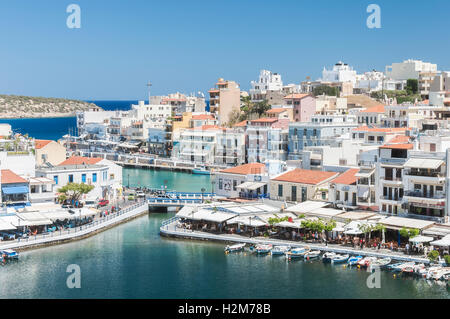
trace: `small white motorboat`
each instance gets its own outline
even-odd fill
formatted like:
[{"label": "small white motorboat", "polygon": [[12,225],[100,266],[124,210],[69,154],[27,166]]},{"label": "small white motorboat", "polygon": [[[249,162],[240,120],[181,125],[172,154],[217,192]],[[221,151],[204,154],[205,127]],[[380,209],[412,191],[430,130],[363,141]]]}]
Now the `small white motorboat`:
[{"label": "small white motorboat", "polygon": [[347,262],[347,261],[349,258],[349,254],[341,255],[337,254],[333,259],[332,257],[331,263],[336,264],[343,263]]},{"label": "small white motorboat", "polygon": [[272,250],[271,251],[271,255],[274,256],[281,256],[286,254],[291,249],[290,246],[274,246]]},{"label": "small white motorboat", "polygon": [[317,258],[320,256],[321,252],[322,251],[317,250],[313,250],[315,251],[309,251],[304,254],[304,259],[308,260],[312,259]]},{"label": "small white motorboat", "polygon": [[438,280],[445,280],[450,274],[450,267],[441,267],[443,268],[439,269],[432,274],[431,279]]},{"label": "small white motorboat", "polygon": [[299,248],[295,248],[290,251],[286,253],[286,258],[290,259],[289,260],[293,258],[304,258],[304,256],[311,250],[307,247],[303,247]]},{"label": "small white motorboat", "polygon": [[384,258],[381,258],[377,259],[370,264],[371,267],[385,267],[391,263],[392,259],[388,257]]},{"label": "small white motorboat", "polygon": [[245,244],[241,243],[240,244],[228,245],[225,248],[225,252],[227,253],[238,252],[243,250],[245,246]]},{"label": "small white motorboat", "polygon": [[256,246],[255,249],[256,254],[260,255],[267,254],[272,251],[273,246],[270,244],[261,244]]},{"label": "small white motorboat", "polygon": [[369,267],[371,264],[372,263],[378,259],[375,257],[366,257],[364,258],[363,258],[359,261],[357,263],[358,266],[363,267]]}]

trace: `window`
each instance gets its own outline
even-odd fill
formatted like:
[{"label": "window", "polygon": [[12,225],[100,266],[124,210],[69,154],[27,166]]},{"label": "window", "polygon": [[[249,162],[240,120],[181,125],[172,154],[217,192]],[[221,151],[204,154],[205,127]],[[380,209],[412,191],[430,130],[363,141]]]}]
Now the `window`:
[{"label": "window", "polygon": [[68,177],[69,183],[73,183],[73,174],[70,174]]},{"label": "window", "polygon": [[82,174],[82,179],[81,177],[82,183],[86,183],[86,174]]},{"label": "window", "polygon": [[97,182],[97,173],[93,173],[92,176],[92,180],[94,183]]},{"label": "window", "polygon": [[236,188],[237,184],[237,181],[235,180],[233,180],[233,191],[234,191],[238,190]]},{"label": "window", "polygon": [[57,186],[58,184],[58,175],[55,175],[53,178],[54,181]]},{"label": "window", "polygon": [[219,179],[219,190],[222,190],[223,188],[223,179]]},{"label": "window", "polygon": [[283,186],[284,185],[280,184],[278,186],[278,196],[281,197],[283,196]]}]

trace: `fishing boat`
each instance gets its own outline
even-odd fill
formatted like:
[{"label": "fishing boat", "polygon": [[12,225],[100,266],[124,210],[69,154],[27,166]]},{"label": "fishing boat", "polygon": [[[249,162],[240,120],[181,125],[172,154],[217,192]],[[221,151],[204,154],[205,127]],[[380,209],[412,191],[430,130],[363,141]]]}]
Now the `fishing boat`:
[{"label": "fishing boat", "polygon": [[415,263],[408,263],[400,266],[401,270],[402,273],[407,274],[413,274],[415,269],[416,265]]},{"label": "fishing boat", "polygon": [[334,264],[344,263],[348,261],[349,257],[349,254],[339,255],[339,254],[337,255],[333,258],[332,258],[331,262]]},{"label": "fishing boat", "polygon": [[317,258],[320,256],[321,252],[322,251],[317,250],[313,250],[315,251],[309,251],[304,254],[304,259],[308,260],[312,259]]},{"label": "fishing boat", "polygon": [[307,247],[303,247],[299,248],[295,248],[290,251],[286,253],[286,258],[290,259],[289,260],[293,258],[304,258],[304,256],[311,250]]},{"label": "fishing boat", "polygon": [[211,175],[211,172],[204,167],[206,166],[203,166],[198,169],[193,169],[192,172],[194,174],[207,175]]},{"label": "fishing boat", "polygon": [[325,263],[331,263],[331,262],[337,255],[336,253],[332,252],[328,252],[324,253],[322,257],[322,261]]},{"label": "fishing boat", "polygon": [[271,244],[266,244],[268,245],[263,244],[255,246],[255,250],[256,254],[260,255],[267,254],[270,252],[271,252],[272,248],[273,248]]},{"label": "fishing boat", "polygon": [[349,258],[347,262],[349,266],[352,266],[357,264],[363,257],[361,256],[353,256]]},{"label": "fishing boat", "polygon": [[370,267],[385,267],[391,263],[392,259],[388,257],[384,258],[381,258],[377,259],[371,263]]},{"label": "fishing boat", "polygon": [[432,279],[444,268],[441,266],[436,266],[434,267],[430,267],[427,272],[425,276],[426,279]]},{"label": "fishing boat", "polygon": [[1,250],[1,254],[4,260],[8,261],[9,260],[18,260],[19,258],[19,254],[14,250],[11,249]]},{"label": "fishing boat", "polygon": [[284,255],[290,250],[290,246],[274,246],[271,252],[271,255],[274,256],[280,256]]},{"label": "fishing boat", "polygon": [[246,245],[242,243],[238,243],[240,244],[228,245],[224,249],[226,253],[238,252],[243,250],[245,246]]},{"label": "fishing boat", "polygon": [[378,259],[375,257],[366,257],[364,258],[363,258],[359,261],[357,263],[358,266],[363,267],[369,267],[371,264],[372,263]]},{"label": "fishing boat", "polygon": [[442,266],[433,266],[429,267],[424,267],[421,269],[417,269],[416,273],[419,277],[420,276],[424,278],[427,278],[428,273],[442,268]]}]

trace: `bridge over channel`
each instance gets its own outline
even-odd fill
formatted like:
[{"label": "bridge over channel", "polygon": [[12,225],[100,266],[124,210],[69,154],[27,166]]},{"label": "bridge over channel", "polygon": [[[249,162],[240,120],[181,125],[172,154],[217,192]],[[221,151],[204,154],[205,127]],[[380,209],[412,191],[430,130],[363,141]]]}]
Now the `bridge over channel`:
[{"label": "bridge over channel", "polygon": [[183,192],[166,192],[164,197],[160,195],[152,196],[147,196],[146,199],[150,208],[155,207],[181,207],[187,204],[199,204],[207,200],[211,200],[217,195],[214,193],[205,193]]}]

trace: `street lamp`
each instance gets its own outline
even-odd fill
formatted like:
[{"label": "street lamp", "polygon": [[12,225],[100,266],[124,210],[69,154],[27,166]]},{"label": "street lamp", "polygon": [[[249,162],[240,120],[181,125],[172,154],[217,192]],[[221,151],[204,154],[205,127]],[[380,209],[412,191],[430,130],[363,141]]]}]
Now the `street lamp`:
[{"label": "street lamp", "polygon": [[204,201],[203,195],[206,190],[204,189],[206,188],[201,188],[202,196],[202,204]]}]

